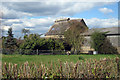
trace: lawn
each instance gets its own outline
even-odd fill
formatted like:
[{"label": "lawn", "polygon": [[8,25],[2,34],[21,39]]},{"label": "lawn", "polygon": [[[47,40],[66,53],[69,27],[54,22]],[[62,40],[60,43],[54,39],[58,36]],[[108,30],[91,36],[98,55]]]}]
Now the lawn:
[{"label": "lawn", "polygon": [[60,60],[60,61],[64,62],[69,61],[67,62],[72,62],[76,63],[77,61],[81,61],[86,59],[90,60],[88,59],[94,59],[99,60],[103,58],[109,58],[107,57],[112,58],[114,58],[118,56],[119,55],[2,55],[2,63],[6,62],[7,63],[13,63],[22,64],[27,61],[30,63],[34,63],[38,64],[42,62],[42,63],[47,64],[51,62],[56,63]]}]

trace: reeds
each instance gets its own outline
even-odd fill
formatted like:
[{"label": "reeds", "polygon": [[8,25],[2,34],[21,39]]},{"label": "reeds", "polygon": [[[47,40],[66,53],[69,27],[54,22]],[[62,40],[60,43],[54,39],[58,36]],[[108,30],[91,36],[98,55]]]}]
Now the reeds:
[{"label": "reeds", "polygon": [[52,62],[49,63],[49,66],[45,66],[45,64],[41,63],[38,65],[34,63],[29,64],[31,63],[26,62],[18,67],[18,65],[17,64],[7,63],[9,64],[5,63],[4,64],[2,70],[2,74],[3,78],[7,78],[8,79],[13,78],[17,79],[22,78],[44,78],[42,79],[49,78],[116,78],[120,77],[120,59],[118,57],[114,59],[106,58],[99,60],[94,59],[93,61],[93,59],[81,61],[79,61],[76,63],[71,62],[67,62],[67,61],[63,63],[62,61],[58,61],[59,63],[60,64],[55,64]]}]

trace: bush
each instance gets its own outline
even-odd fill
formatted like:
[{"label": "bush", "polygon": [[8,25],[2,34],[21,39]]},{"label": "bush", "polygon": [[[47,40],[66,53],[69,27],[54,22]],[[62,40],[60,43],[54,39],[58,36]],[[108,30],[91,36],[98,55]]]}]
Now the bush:
[{"label": "bush", "polygon": [[96,31],[93,33],[92,32],[91,39],[91,47],[95,49],[95,51],[101,51],[99,50],[100,48],[104,43],[105,37],[105,33]]},{"label": "bush", "polygon": [[49,39],[51,38],[48,39],[42,38],[37,34],[30,34],[29,36],[25,35],[24,37],[24,41],[23,42],[20,46],[20,48],[22,51],[23,49],[22,54],[32,54],[35,52],[30,53],[32,52],[28,50],[30,50],[34,51],[38,49],[39,50],[64,50],[65,48],[63,41],[58,39]]},{"label": "bush", "polygon": [[91,47],[94,48],[95,51],[98,51],[98,53],[103,54],[117,54],[118,53],[117,50],[111,43],[107,38],[106,35],[107,32],[103,32],[95,31],[96,32],[92,33],[91,38]]},{"label": "bush", "polygon": [[118,54],[117,48],[116,48],[113,46],[112,45],[108,39],[107,38],[104,42],[104,44],[100,47],[99,52],[101,54]]}]

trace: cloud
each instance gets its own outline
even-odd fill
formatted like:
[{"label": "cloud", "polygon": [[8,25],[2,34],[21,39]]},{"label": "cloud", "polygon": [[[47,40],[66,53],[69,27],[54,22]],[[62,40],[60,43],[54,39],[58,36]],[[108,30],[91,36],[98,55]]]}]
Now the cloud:
[{"label": "cloud", "polygon": [[[15,10],[11,8],[10,8],[7,6],[2,5],[1,7],[0,5],[1,9],[1,10],[0,14],[1,13],[0,17],[2,17],[4,19],[14,19],[21,18],[25,16],[32,16],[32,14],[24,12],[18,11],[20,10]],[[15,7],[15,6],[14,5],[14,7]]]},{"label": "cloud", "polygon": [[54,22],[55,19],[51,17],[52,18],[48,17],[45,17],[47,18],[40,18],[38,19],[34,18],[28,19],[29,18],[20,19],[3,19],[2,22],[2,29],[6,30],[5,31],[4,35],[5,34],[8,34],[6,33],[8,29],[8,28],[12,27],[13,28],[13,32],[16,33],[17,32],[16,36],[18,33],[21,34],[21,30],[24,28],[30,29],[31,33],[38,33],[39,34],[43,33],[43,34],[47,32],[49,30],[50,26],[52,26]]},{"label": "cloud", "polygon": [[83,2],[53,2],[45,1],[47,2],[42,1],[44,2],[3,2],[2,5],[3,18],[6,19],[14,19],[27,17],[40,16],[53,16],[51,17],[55,16],[53,17],[64,16],[72,16],[78,13],[89,10],[97,6],[101,6],[110,4],[111,3],[103,2],[102,3],[94,2],[89,3]]},{"label": "cloud", "polygon": [[114,10],[110,9],[103,7],[105,8],[100,8],[99,11],[105,14],[110,13],[114,12],[112,11]]},{"label": "cloud", "polygon": [[[14,34],[15,32],[15,36],[19,36],[17,35],[21,36],[22,35],[21,30],[24,28],[30,29],[31,33],[45,34],[50,28],[54,23],[54,21],[57,19],[53,17],[47,17],[45,18],[35,18],[27,19],[29,18],[17,19],[3,19],[3,23],[5,24],[2,24],[3,28],[3,29],[7,31],[9,27],[12,27],[13,29]],[[118,25],[118,19],[114,18],[104,19],[94,18],[90,18],[92,19],[85,19],[84,18],[85,22],[89,28],[100,28],[113,27],[117,27]],[[71,19],[75,19],[77,18],[73,18]],[[58,16],[57,20],[59,18]],[[6,34],[8,33],[3,33]],[[7,25],[8,24],[10,25]]]},{"label": "cloud", "polygon": [[7,31],[9,27],[10,28],[12,26],[2,26],[3,28],[2,29]]},{"label": "cloud", "polygon": [[75,1],[71,0],[48,0],[50,1],[46,0],[0,0],[3,2],[46,2],[44,1],[51,2],[118,2],[120,0],[88,0],[90,1],[86,0],[73,0]]},{"label": "cloud", "polygon": [[89,19],[85,19],[85,21],[86,23],[89,28],[100,28],[113,27],[118,27],[118,19],[117,18],[103,19],[96,18],[93,18]]},{"label": "cloud", "polygon": [[[112,3],[102,2],[103,3],[93,2],[90,3],[86,2],[74,2],[71,0],[70,1],[70,2],[61,1],[59,2],[54,1],[49,1],[43,2],[45,1],[35,2],[16,2],[3,2],[1,7],[1,5],[0,4],[0,9],[2,6],[2,11],[0,12],[0,16],[4,17],[3,18],[2,21],[2,25],[4,30],[7,31],[9,27],[12,27],[15,34],[16,35],[21,35],[21,31],[23,28],[27,28],[30,29],[31,33],[37,33],[42,34],[40,33],[45,33],[49,30],[50,26],[52,26],[54,24],[54,20],[57,18],[59,19],[60,17],[58,16],[72,16],[78,13],[89,10],[93,8],[98,6],[102,6],[107,5]],[[97,27],[112,27],[117,25],[117,19],[114,18],[110,19],[106,19],[92,18],[90,19],[85,19],[85,21],[90,28]]]}]

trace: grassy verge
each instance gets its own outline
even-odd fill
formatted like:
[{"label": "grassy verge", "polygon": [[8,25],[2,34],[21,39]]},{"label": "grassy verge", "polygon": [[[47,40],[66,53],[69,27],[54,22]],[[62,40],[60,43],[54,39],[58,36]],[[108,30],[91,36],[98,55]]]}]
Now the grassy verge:
[{"label": "grassy verge", "polygon": [[57,63],[58,59],[59,60],[63,62],[67,62],[65,61],[70,62],[76,63],[77,61],[81,61],[86,59],[90,60],[88,59],[94,59],[99,60],[103,58],[109,58],[107,57],[112,58],[114,58],[119,55],[68,55],[70,56],[66,55],[2,55],[2,63],[6,63],[4,62],[9,63],[11,63],[22,64],[27,61],[30,63],[34,63],[38,64],[42,62],[42,63],[46,64],[50,62]]}]

